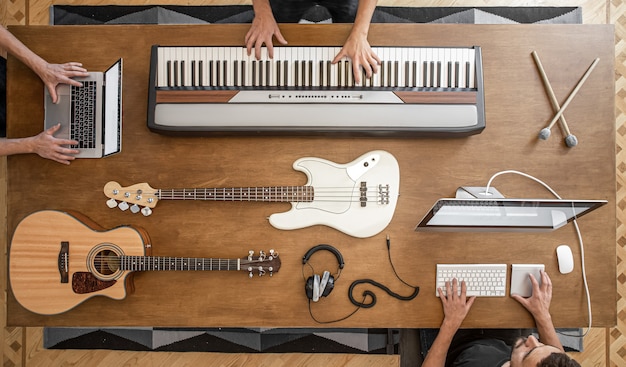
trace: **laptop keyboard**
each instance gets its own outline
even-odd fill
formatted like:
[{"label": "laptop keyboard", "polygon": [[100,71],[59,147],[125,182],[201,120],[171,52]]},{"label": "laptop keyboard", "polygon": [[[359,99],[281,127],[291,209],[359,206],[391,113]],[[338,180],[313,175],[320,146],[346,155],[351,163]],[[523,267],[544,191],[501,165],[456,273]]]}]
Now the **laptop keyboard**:
[{"label": "laptop keyboard", "polygon": [[72,148],[95,148],[96,144],[96,119],[95,115],[96,107],[96,81],[84,81],[82,87],[71,87],[72,120],[71,127],[70,138],[79,142],[79,145],[72,145]]}]

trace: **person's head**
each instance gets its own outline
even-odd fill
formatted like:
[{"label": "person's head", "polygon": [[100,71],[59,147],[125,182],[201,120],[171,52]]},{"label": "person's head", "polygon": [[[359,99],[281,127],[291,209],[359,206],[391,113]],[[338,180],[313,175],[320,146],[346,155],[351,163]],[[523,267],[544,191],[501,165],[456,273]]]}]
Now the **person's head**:
[{"label": "person's head", "polygon": [[568,356],[560,349],[550,345],[546,345],[540,342],[532,335],[527,338],[521,338],[516,341],[512,348],[510,362],[502,367],[580,367],[580,364]]}]

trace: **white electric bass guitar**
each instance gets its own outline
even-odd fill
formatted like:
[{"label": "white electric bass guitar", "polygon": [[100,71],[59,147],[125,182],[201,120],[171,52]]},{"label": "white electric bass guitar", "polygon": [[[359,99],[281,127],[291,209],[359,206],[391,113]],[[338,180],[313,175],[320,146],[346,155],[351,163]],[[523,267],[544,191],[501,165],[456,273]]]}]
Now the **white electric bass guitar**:
[{"label": "white electric bass guitar", "polygon": [[271,225],[281,230],[291,230],[316,225],[326,225],[352,236],[361,238],[373,236],[382,231],[390,222],[394,213],[399,193],[399,166],[394,156],[385,151],[379,150],[366,153],[350,163],[340,164],[314,157],[305,157],[294,161],[293,168],[306,174],[308,182],[303,186],[167,189],[154,189],[144,182],[127,187],[122,187],[116,182],[111,181],[104,186],[104,194],[110,199],[106,202],[109,207],[149,215],[159,200],[253,201],[274,202],[291,202],[292,207],[289,211],[270,215],[269,220]]}]

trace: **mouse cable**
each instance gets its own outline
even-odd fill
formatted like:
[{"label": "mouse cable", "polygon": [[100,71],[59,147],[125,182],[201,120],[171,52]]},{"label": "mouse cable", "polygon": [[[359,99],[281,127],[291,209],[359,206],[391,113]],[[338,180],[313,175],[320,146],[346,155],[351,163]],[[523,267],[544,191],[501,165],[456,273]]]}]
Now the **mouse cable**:
[{"label": "mouse cable", "polygon": [[[592,325],[592,316],[590,296],[587,280],[585,265],[585,259],[583,239],[577,222],[576,217],[572,221],[578,238],[581,255],[581,268],[583,281],[587,304],[588,316],[588,329],[581,335],[565,333],[566,332],[557,331],[559,334],[571,337],[577,337],[582,338],[586,336],[591,329]],[[514,170],[506,170],[495,173],[488,181],[485,193],[489,193],[489,188],[493,180],[498,176],[503,174],[512,173],[520,175],[535,181],[540,184],[554,195],[557,199],[562,200],[562,198],[548,185],[542,181],[528,174]]]}]

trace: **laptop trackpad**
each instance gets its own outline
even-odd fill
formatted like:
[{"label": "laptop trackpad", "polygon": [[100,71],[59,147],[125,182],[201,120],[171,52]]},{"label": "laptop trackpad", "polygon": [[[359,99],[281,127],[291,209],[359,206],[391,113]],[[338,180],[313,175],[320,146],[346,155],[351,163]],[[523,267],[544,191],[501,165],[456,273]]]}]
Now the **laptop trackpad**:
[{"label": "laptop trackpad", "polygon": [[55,135],[55,137],[60,138],[69,139],[70,135],[69,125],[70,127],[70,119],[71,99],[69,94],[59,94],[59,100],[57,104],[53,104],[50,96],[46,92],[45,110],[45,122],[46,120],[45,128],[47,129],[61,122],[61,128]]}]

